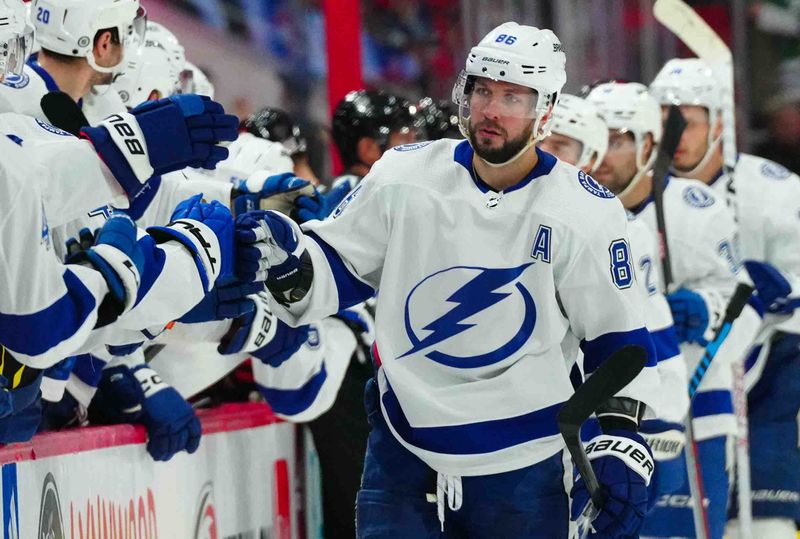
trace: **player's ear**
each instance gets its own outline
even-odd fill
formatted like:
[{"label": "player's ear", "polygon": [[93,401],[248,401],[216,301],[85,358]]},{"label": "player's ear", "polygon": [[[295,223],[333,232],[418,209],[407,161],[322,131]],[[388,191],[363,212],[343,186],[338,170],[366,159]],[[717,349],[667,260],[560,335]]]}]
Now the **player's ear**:
[{"label": "player's ear", "polygon": [[109,54],[113,42],[111,30],[101,30],[95,35],[93,53],[96,58],[102,58]]},{"label": "player's ear", "polygon": [[368,137],[363,137],[358,141],[357,148],[358,161],[366,165],[370,166],[376,162],[381,157],[382,153],[380,146],[375,139]]},{"label": "player's ear", "polygon": [[646,163],[649,159],[654,148],[654,139],[652,133],[647,133],[645,137],[642,149],[642,161]]}]

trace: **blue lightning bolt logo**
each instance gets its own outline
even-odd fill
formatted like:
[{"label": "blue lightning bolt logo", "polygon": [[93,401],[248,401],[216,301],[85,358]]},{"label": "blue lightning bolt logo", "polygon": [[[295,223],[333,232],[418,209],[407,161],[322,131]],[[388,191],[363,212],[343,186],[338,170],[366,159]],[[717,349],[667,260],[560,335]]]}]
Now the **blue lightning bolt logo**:
[{"label": "blue lightning bolt logo", "polygon": [[[495,292],[500,288],[518,279],[523,272],[534,263],[528,263],[515,268],[494,269],[461,267],[448,269],[426,278],[423,282],[441,273],[455,269],[467,269],[480,270],[480,273],[453,293],[446,301],[457,304],[450,311],[422,328],[430,332],[425,338],[419,339],[413,332],[409,311],[409,302],[415,291],[422,283],[418,284],[411,292],[406,302],[405,321],[407,333],[413,345],[411,349],[397,359],[411,355],[425,349],[430,348],[477,325],[463,322],[468,318],[495,305],[510,296],[513,292]],[[505,345],[496,351],[469,358],[451,356],[435,350],[425,355],[430,359],[450,366],[463,367],[480,366],[493,363],[506,358],[520,348],[531,334],[535,323],[535,306],[529,292],[518,282],[515,288],[522,294],[525,305],[525,315],[522,326],[515,336]]]}]

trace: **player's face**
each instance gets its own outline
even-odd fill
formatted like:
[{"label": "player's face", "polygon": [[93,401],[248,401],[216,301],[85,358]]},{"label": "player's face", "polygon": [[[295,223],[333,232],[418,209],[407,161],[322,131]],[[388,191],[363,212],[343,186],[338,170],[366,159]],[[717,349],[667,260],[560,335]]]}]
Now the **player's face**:
[{"label": "player's face", "polygon": [[529,143],[533,127],[537,95],[534,90],[515,84],[478,78],[469,98],[470,110],[469,130],[472,147],[479,156],[490,163],[503,163],[511,159]]},{"label": "player's face", "polygon": [[629,184],[637,172],[636,159],[636,145],[632,134],[627,132],[621,132],[617,130],[609,130],[609,143],[608,150],[603,161],[593,175],[596,180],[615,194],[621,193]]},{"label": "player's face", "polygon": [[556,133],[552,133],[539,144],[541,149],[555,156],[559,159],[567,163],[574,165],[578,162],[583,148],[582,143],[575,139]]},{"label": "player's face", "polygon": [[[681,105],[680,109],[687,124],[674,155],[673,165],[676,170],[688,172],[695,168],[701,162],[708,149],[709,119],[708,110],[699,106]],[[668,111],[667,107],[661,107],[665,119]]]}]

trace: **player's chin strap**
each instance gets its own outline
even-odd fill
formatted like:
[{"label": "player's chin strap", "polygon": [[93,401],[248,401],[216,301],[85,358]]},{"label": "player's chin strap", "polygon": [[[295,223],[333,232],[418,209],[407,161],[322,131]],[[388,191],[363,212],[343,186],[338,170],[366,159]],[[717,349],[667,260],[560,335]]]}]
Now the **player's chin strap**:
[{"label": "player's chin strap", "polygon": [[518,159],[524,154],[533,146],[551,134],[548,125],[542,126],[543,114],[538,114],[536,118],[528,143],[518,152],[512,157],[506,161],[501,163],[493,163],[486,160],[479,156],[478,156],[488,167],[498,168],[506,166],[512,163]]},{"label": "player's chin strap", "polygon": [[637,172],[623,191],[617,194],[617,198],[622,198],[631,192],[644,176],[650,172],[655,162],[657,155],[657,146],[654,146],[646,163],[642,164],[640,162],[640,156],[641,152],[637,152]]},{"label": "player's chin strap", "polygon": [[707,165],[714,155],[722,140],[722,133],[711,142],[711,143],[705,154],[698,164],[695,167],[688,171],[681,171],[677,170],[673,167],[671,167],[670,172],[679,177],[692,179],[697,178],[697,174]]}]

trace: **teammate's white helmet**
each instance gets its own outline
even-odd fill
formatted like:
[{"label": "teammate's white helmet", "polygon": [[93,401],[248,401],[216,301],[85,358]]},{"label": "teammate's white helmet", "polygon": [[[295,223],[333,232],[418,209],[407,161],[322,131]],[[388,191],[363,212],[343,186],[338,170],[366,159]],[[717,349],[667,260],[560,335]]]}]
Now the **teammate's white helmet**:
[{"label": "teammate's white helmet", "polygon": [[161,45],[168,53],[174,66],[181,72],[185,68],[186,61],[185,56],[185,50],[178,40],[177,36],[163,25],[159,23],[147,20],[146,40],[155,42]]},{"label": "teammate's white helmet", "polygon": [[181,89],[180,93],[191,93],[208,96],[214,100],[215,90],[214,86],[210,81],[205,73],[193,63],[186,61],[186,68],[182,74]]},{"label": "teammate's white helmet", "polygon": [[484,37],[477,46],[472,48],[467,58],[465,68],[461,73],[453,89],[453,101],[459,108],[459,125],[463,134],[469,139],[470,97],[477,77],[516,84],[533,89],[538,93],[534,108],[523,113],[525,117],[533,119],[532,144],[548,134],[551,115],[543,122],[544,117],[558,101],[558,97],[566,81],[565,63],[566,59],[561,42],[551,30],[521,25],[514,22],[507,22],[497,27]]},{"label": "teammate's white helmet", "polygon": [[4,79],[6,75],[21,75],[23,67],[31,50],[33,43],[33,28],[27,21],[27,11],[26,6],[22,0],[0,0],[0,49],[0,82]]},{"label": "teammate's white helmet", "polygon": [[118,92],[122,100],[128,108],[132,108],[150,99],[158,99],[178,93],[180,80],[180,68],[174,64],[174,56],[159,43],[150,39],[149,33],[144,45],[139,47],[135,54],[131,55],[124,72],[114,79],[111,87]]},{"label": "teammate's white helmet", "polygon": [[294,164],[287,150],[283,144],[260,138],[248,133],[241,133],[237,139],[228,147],[229,157],[217,165],[217,176],[227,180],[246,179],[258,171],[265,176],[293,171]]},{"label": "teammate's white helmet", "polygon": [[[635,142],[637,172],[626,190],[631,189],[652,166],[656,157],[656,146],[660,142],[662,134],[662,121],[661,108],[657,101],[648,93],[647,87],[639,83],[630,83],[608,82],[599,85],[592,89],[586,99],[595,105],[606,123],[608,129],[632,134]],[[654,145],[648,159],[644,154],[644,145],[648,133],[652,136]]]},{"label": "teammate's white helmet", "polygon": [[554,110],[551,131],[576,140],[581,143],[582,149],[578,161],[575,165],[579,168],[587,166],[594,157],[593,172],[603,160],[608,148],[608,129],[597,108],[591,103],[579,97],[568,94],[562,94],[557,105]]},{"label": "teammate's white helmet", "polygon": [[709,118],[708,148],[704,157],[696,167],[686,174],[690,176],[704,167],[721,141],[722,135],[716,136],[714,127],[722,116],[723,96],[723,84],[719,82],[710,66],[698,58],[679,59],[675,58],[668,61],[656,76],[649,88],[650,94],[663,106],[678,105],[690,105],[703,107],[707,109]]},{"label": "teammate's white helmet", "polygon": [[124,58],[116,67],[102,67],[97,65],[93,56],[94,38],[97,32],[104,29],[116,29],[124,48],[133,49],[144,40],[146,20],[146,15],[138,0],[33,0],[31,14],[36,31],[36,39],[43,49],[74,57],[85,57],[92,68],[101,73],[118,73],[125,62]]}]

